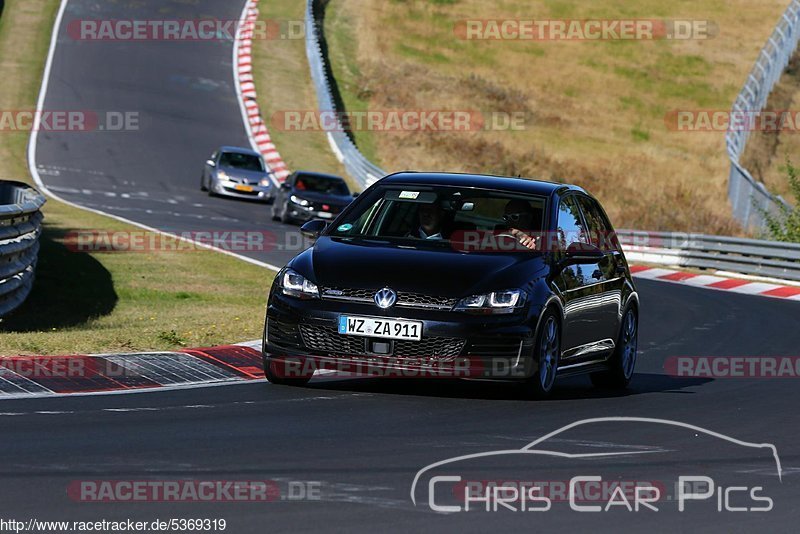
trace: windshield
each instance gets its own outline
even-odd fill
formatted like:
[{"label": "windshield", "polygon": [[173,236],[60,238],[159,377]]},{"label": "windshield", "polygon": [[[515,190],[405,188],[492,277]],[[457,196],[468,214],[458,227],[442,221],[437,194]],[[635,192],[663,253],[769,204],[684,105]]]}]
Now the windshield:
[{"label": "windshield", "polygon": [[264,166],[261,158],[255,155],[230,152],[223,152],[220,157],[220,166],[229,168],[260,172],[264,172]]},{"label": "windshield", "polygon": [[299,191],[307,191],[317,193],[321,193],[340,196],[346,196],[350,195],[349,189],[342,178],[301,174],[296,177],[295,189]]},{"label": "windshield", "polygon": [[[516,237],[536,234],[542,232],[546,198],[488,190],[439,186],[393,186],[375,189],[357,201],[357,205],[326,234],[330,236],[380,240],[410,244],[444,245],[468,251],[519,251],[519,246],[511,250],[500,245],[496,238],[506,238],[518,245]],[[534,247],[522,247],[528,253]]]}]

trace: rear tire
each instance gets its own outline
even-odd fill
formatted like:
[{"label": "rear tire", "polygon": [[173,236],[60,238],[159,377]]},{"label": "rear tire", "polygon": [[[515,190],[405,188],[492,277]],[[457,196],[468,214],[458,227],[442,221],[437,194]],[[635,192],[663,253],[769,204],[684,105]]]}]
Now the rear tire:
[{"label": "rear tire", "polygon": [[617,389],[626,389],[632,378],[637,358],[638,340],[638,315],[635,307],[631,306],[625,312],[621,326],[615,350],[608,362],[608,370],[590,374],[593,385],[600,388]]},{"label": "rear tire", "polygon": [[300,376],[287,376],[286,366],[284,365],[284,361],[279,361],[269,358],[263,358],[265,376],[271,384],[292,386],[299,387],[305,386],[309,382],[313,375],[313,370],[310,374],[306,373]]},{"label": "rear tire", "polygon": [[561,327],[555,312],[551,309],[546,311],[540,322],[541,326],[537,334],[534,349],[534,358],[537,364],[537,370],[532,377],[525,381],[526,393],[533,398],[540,399],[548,397],[554,389],[561,352]]}]

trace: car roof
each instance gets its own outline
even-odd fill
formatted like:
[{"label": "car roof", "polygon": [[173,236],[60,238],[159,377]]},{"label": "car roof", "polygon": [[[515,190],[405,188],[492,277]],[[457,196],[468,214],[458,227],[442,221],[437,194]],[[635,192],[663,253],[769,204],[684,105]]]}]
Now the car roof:
[{"label": "car roof", "polygon": [[311,171],[299,170],[294,172],[296,173],[294,174],[299,175],[317,177],[333,179],[344,180],[341,176],[325,173],[315,172]]},{"label": "car roof", "polygon": [[221,146],[218,150],[219,152],[234,153],[251,155],[260,156],[260,154],[252,149],[240,147],[230,146]]},{"label": "car roof", "polygon": [[480,174],[456,173],[443,173],[404,171],[388,175],[380,180],[379,184],[388,185],[394,184],[423,185],[435,185],[471,187],[548,196],[555,192],[560,193],[571,191],[586,192],[581,188],[574,185],[516,177],[510,177]]}]

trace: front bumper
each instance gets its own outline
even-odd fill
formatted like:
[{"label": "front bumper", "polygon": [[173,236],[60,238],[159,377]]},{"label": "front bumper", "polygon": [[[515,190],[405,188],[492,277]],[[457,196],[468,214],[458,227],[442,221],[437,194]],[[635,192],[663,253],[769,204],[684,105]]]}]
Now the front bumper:
[{"label": "front bumper", "polygon": [[251,191],[246,191],[235,188],[243,185],[236,182],[227,180],[217,179],[212,184],[212,191],[217,194],[231,197],[256,200],[267,202],[272,198],[272,186],[250,185],[244,187],[249,187]]},{"label": "front bumper", "polygon": [[[303,368],[306,374],[311,370],[323,369],[336,371],[348,376],[359,376],[484,378],[502,380],[528,379],[537,370],[532,357],[536,322],[539,310],[524,309],[518,314],[490,316],[477,316],[459,312],[410,308],[395,308],[388,312],[366,303],[331,301],[323,299],[302,300],[282,295],[277,288],[271,296],[268,304],[263,349],[265,359],[285,364],[287,375]],[[385,342],[374,338],[339,334],[337,328],[339,315],[358,315],[423,321],[422,341],[392,341],[389,354],[379,354],[371,350],[374,341]]]},{"label": "front bumper", "polygon": [[287,205],[287,213],[290,218],[297,221],[306,222],[315,219],[321,219],[327,221],[331,221],[336,218],[341,210],[335,212],[331,211],[319,210],[313,207],[304,207],[290,201]]}]

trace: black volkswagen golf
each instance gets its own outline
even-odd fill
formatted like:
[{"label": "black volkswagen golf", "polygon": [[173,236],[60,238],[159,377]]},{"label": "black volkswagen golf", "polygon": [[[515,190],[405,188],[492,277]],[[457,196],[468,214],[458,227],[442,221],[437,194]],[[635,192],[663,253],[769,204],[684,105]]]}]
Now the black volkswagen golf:
[{"label": "black volkswagen golf", "polygon": [[332,222],[313,220],[301,228],[306,235],[316,239],[314,245],[294,258],[276,277],[268,299],[263,344],[265,374],[271,383],[305,385],[317,369],[330,369],[381,376],[415,376],[483,378],[521,382],[534,397],[550,394],[557,377],[588,372],[596,386],[623,388],[629,384],[636,364],[639,302],[627,262],[601,204],[579,187],[525,179],[465,174],[404,172],[386,176],[366,190]]}]

